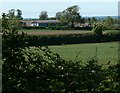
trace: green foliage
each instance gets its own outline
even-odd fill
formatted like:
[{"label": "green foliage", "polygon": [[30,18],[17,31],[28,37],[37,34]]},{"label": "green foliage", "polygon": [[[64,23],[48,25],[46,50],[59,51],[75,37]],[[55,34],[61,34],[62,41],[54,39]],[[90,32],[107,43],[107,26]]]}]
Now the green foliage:
[{"label": "green foliage", "polygon": [[108,27],[107,28],[107,29],[118,30],[119,32],[120,28],[120,25],[118,24],[114,24]]},{"label": "green foliage", "polygon": [[116,33],[107,33],[102,35],[102,37],[100,37],[97,35],[93,33],[88,33],[90,34],[67,34],[61,35],[63,34],[53,35],[31,35],[27,37],[29,39],[27,39],[31,47],[32,46],[37,46],[56,45],[68,44],[72,44],[87,43],[95,43],[99,42],[114,41],[118,41],[120,40],[119,36],[120,34]]},{"label": "green foliage", "polygon": [[60,20],[61,16],[62,16],[62,12],[57,12],[55,16],[56,19]]},{"label": "green foliage", "polygon": [[96,23],[93,25],[93,29],[91,29],[95,32],[94,33],[100,36],[102,35],[104,28],[104,26],[102,22],[97,22],[99,23]]},{"label": "green foliage", "polygon": [[12,9],[8,11],[10,12],[6,13],[8,14],[4,13],[2,15],[2,29],[10,29],[8,30],[15,29],[19,29],[21,26],[21,22],[20,21],[22,18],[21,14],[22,15],[21,9],[20,11],[18,8],[17,12],[17,16],[16,14],[15,16],[16,10]]},{"label": "green foliage", "polygon": [[98,19],[95,17],[88,17],[90,18],[85,18],[85,22],[91,24],[91,25],[98,22]]},{"label": "green foliage", "polygon": [[93,34],[81,35],[83,34],[67,34],[69,35],[65,34],[67,35],[40,35],[38,36],[34,35],[30,35],[28,38],[29,41],[28,41],[30,44],[30,46],[37,46],[50,45],[54,45],[69,44],[83,43],[88,42],[97,42],[97,37]]},{"label": "green foliage", "polygon": [[70,7],[69,7],[62,12],[58,12],[56,15],[61,21],[62,23],[66,23],[72,27],[74,27],[74,23],[79,23],[81,18],[80,14],[79,13],[79,6],[75,5]]},{"label": "green foliage", "polygon": [[105,23],[109,26],[114,24],[114,21],[112,17],[108,16],[105,20]]},{"label": "green foliage", "polygon": [[46,11],[42,11],[39,16],[39,19],[42,20],[46,20],[48,17],[48,15]]},{"label": "green foliage", "polygon": [[22,11],[19,9],[15,10],[17,11],[17,15],[16,15],[19,20],[22,20],[23,19],[22,15]]},{"label": "green foliage", "polygon": [[104,91],[109,92],[113,91],[115,93],[119,93],[120,91],[120,72],[119,74],[120,68],[120,62],[118,61],[116,65],[111,65],[109,61],[108,65],[108,69],[105,70],[105,80],[102,81],[101,86],[102,84],[101,89]]},{"label": "green foliage", "polygon": [[104,26],[107,28],[105,29],[112,30],[110,29],[115,30],[115,29],[119,30],[119,20],[111,17],[109,15],[107,18],[103,20]]}]

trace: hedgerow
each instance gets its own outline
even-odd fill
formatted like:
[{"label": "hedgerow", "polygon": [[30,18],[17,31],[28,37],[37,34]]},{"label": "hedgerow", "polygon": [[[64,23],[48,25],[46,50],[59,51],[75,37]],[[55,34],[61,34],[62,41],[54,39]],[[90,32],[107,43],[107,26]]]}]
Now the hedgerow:
[{"label": "hedgerow", "polygon": [[120,40],[119,35],[120,37],[120,33],[108,33],[104,34],[101,36],[97,35],[93,33],[88,33],[90,34],[69,34],[65,35],[67,34],[61,35],[31,35],[27,37],[28,41],[31,47],[32,46],[37,46],[52,45],[57,45],[68,44],[72,44],[87,43],[92,43],[103,42],[118,41]]}]

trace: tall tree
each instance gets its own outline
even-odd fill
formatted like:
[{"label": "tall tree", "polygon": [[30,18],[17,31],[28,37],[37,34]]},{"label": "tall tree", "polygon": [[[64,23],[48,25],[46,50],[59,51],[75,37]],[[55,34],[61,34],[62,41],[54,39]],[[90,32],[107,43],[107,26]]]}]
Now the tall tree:
[{"label": "tall tree", "polygon": [[69,7],[65,10],[62,12],[61,21],[64,22],[68,23],[71,27],[74,27],[74,23],[76,23],[80,22],[81,17],[79,11],[79,6],[75,5],[70,7]]},{"label": "tall tree", "polygon": [[16,17],[15,16],[15,9],[10,9],[8,12],[7,16],[10,18]]},{"label": "tall tree", "polygon": [[22,11],[19,9],[15,10],[17,11],[17,13],[16,17],[21,20],[23,19],[22,15]]},{"label": "tall tree", "polygon": [[46,11],[42,11],[39,16],[39,19],[42,20],[46,20],[48,17],[48,15]]}]

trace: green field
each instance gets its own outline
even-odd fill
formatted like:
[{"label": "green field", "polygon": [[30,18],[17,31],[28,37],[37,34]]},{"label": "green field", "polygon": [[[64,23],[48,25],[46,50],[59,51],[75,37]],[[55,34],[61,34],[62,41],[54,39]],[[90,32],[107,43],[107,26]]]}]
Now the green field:
[{"label": "green field", "polygon": [[[32,29],[34,30],[30,29],[32,30],[28,30],[22,29],[24,30],[19,30],[19,32],[23,32],[22,31],[30,35],[52,35],[65,34],[82,34],[91,33],[95,33],[93,31],[89,30],[49,30],[45,29],[47,30],[43,29],[44,30],[40,29]],[[118,30],[106,30],[102,33],[118,33]]]},{"label": "green field", "polygon": [[19,30],[20,33],[22,31],[30,35],[53,35],[64,34],[62,35],[67,34],[82,34],[89,33],[93,33],[93,31],[87,30],[42,30],[37,29],[33,30]]},{"label": "green field", "polygon": [[[118,42],[109,42],[107,43],[93,43],[81,44],[65,45],[49,46],[49,47],[54,53],[58,53],[61,57],[67,60],[83,60],[81,61],[85,62],[93,57],[97,56],[96,57],[98,60],[99,64],[104,64],[104,65],[108,63],[110,60],[112,65],[113,64],[117,62],[118,60]],[[88,30],[84,31],[86,30],[62,30],[64,31],[60,30],[41,30],[38,29],[34,30],[20,30],[23,31],[31,35],[42,35],[42,34],[46,35],[53,34],[80,34],[89,33],[93,33],[93,31]],[[104,33],[116,33],[119,31],[117,30],[108,30],[104,31]],[[76,56],[76,55],[78,55],[77,59]]]},{"label": "green field", "polygon": [[[67,60],[82,60],[84,62],[88,60],[93,57],[97,56],[98,61],[100,64],[104,64],[104,65],[108,63],[110,60],[112,65],[113,64],[117,62],[118,60],[118,42],[110,42],[108,43],[98,43],[82,44],[66,45],[56,46],[52,46],[48,47],[55,53],[58,53],[61,57]],[[79,54],[77,58],[76,57],[77,54]]]}]

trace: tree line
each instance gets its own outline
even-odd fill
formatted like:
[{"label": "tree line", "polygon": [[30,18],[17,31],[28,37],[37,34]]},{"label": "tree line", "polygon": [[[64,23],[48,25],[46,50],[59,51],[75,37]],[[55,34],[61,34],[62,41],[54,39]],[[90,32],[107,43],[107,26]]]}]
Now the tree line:
[{"label": "tree line", "polygon": [[[107,29],[113,29],[111,28],[117,29],[120,27],[116,24],[118,24],[118,20],[117,18],[115,19],[109,16],[107,18],[103,19],[98,19],[95,17],[93,17],[89,18],[91,17],[86,18],[81,16],[80,13],[80,9],[78,5],[74,5],[72,6],[71,6],[60,12],[57,12],[55,16],[56,17],[50,18],[48,16],[47,11],[41,11],[39,15],[39,19],[42,20],[48,20],[52,19],[56,20],[57,19],[58,21],[59,19],[62,25],[66,25],[72,27],[72,28],[75,27],[75,24],[80,24],[78,23],[82,24],[87,23],[91,26],[92,26],[96,23],[101,22],[105,25]],[[22,11],[20,9],[14,10],[16,9],[12,9],[8,11],[10,13],[6,14],[4,13],[3,12],[2,17],[10,17],[16,19],[14,18],[21,20],[23,19],[22,15]]]}]

